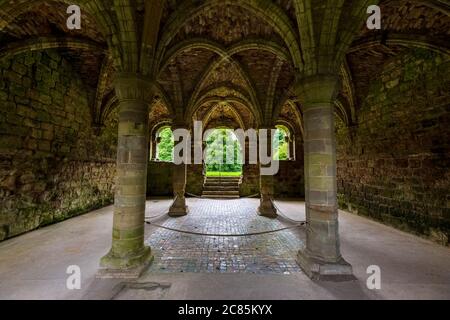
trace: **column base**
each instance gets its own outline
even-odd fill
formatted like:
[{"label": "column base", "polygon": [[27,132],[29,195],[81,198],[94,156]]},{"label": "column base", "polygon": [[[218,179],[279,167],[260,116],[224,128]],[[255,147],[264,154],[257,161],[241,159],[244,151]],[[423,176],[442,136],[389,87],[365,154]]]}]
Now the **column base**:
[{"label": "column base", "polygon": [[297,262],[301,268],[312,280],[329,281],[346,281],[357,280],[353,274],[352,266],[341,257],[337,262],[326,262],[311,256],[306,250],[300,250],[297,255]]},{"label": "column base", "polygon": [[154,258],[150,247],[145,247],[139,255],[124,258],[122,257],[116,257],[110,252],[105,256],[101,258],[100,264],[100,268],[96,274],[96,278],[105,279],[135,279],[140,277],[144,271],[146,271],[149,266],[153,262]]},{"label": "column base", "polygon": [[188,206],[178,206],[176,207],[172,206],[169,210],[168,215],[171,217],[179,217],[187,215],[189,211]]},{"label": "column base", "polygon": [[278,217],[277,211],[272,202],[272,201],[268,200],[270,201],[261,201],[261,203],[259,207],[258,208],[258,213],[261,217],[262,216],[273,219]]},{"label": "column base", "polygon": [[176,196],[174,201],[169,210],[168,215],[171,217],[179,217],[187,215],[189,211],[187,206],[186,203],[185,197],[178,197]]}]

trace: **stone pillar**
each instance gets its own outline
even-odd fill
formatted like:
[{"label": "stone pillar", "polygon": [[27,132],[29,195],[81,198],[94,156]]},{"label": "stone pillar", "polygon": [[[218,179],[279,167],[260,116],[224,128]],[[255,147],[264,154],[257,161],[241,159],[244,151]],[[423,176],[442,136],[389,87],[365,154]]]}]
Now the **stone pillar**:
[{"label": "stone pillar", "polygon": [[296,159],[295,156],[295,142],[294,138],[291,133],[290,137],[289,135],[288,144],[289,144],[288,151],[289,155],[288,160],[293,161]]},{"label": "stone pillar", "polygon": [[[169,210],[169,216],[174,217],[185,216],[188,212],[188,208],[186,204],[185,194],[186,192],[187,168],[186,162],[181,164],[173,164],[173,183],[174,201],[172,205]],[[182,129],[183,127],[178,126],[174,126],[171,130]],[[188,152],[192,151],[191,150],[191,145],[188,146]],[[175,141],[175,145],[179,142]]]},{"label": "stone pillar", "polygon": [[151,143],[150,141],[151,149],[151,161],[156,161],[157,159],[157,153],[158,145],[160,141],[160,137],[156,136],[152,137],[151,138]]},{"label": "stone pillar", "polygon": [[304,143],[305,187],[307,230],[306,247],[299,251],[297,261],[302,268],[311,278],[326,280],[344,280],[352,278],[352,267],[341,257],[339,243],[336,171],[336,146],[334,120],[334,107],[333,103],[338,86],[338,78],[333,76],[317,76],[308,78],[300,82],[297,88],[299,97],[303,101],[305,138]]},{"label": "stone pillar", "polygon": [[[245,154],[245,159],[243,159],[242,174],[242,180],[240,186],[240,196],[243,197],[252,196],[260,193],[259,182],[259,165],[257,162],[257,141],[251,142],[247,139],[245,139],[243,150]],[[256,156],[255,161],[251,161],[250,153],[252,150],[256,152]]]},{"label": "stone pillar", "polygon": [[[277,218],[277,211],[273,204],[274,186],[274,179],[273,175],[261,175],[261,168],[270,167],[270,165],[264,165],[260,163],[260,205],[258,209],[258,214],[265,217],[272,218]],[[270,130],[275,128],[267,128],[267,149],[273,159],[272,141],[273,137]],[[261,144],[261,141],[258,142]]]},{"label": "stone pillar", "polygon": [[249,142],[246,138],[243,143],[243,146],[241,143],[242,155],[242,176],[240,186],[239,184],[240,190],[240,196],[243,197],[252,195],[250,192],[250,188],[248,188],[248,183],[249,177],[248,179],[250,163],[249,162],[250,157],[249,156]]},{"label": "stone pillar", "polygon": [[116,93],[119,99],[119,119],[116,184],[113,225],[112,247],[108,254],[101,259],[99,277],[137,278],[151,262],[153,258],[150,247],[144,245],[144,225],[146,198],[147,173],[149,146],[148,140],[149,132],[148,126],[149,112],[149,104],[152,98],[152,84],[134,74],[120,74],[116,81]]}]

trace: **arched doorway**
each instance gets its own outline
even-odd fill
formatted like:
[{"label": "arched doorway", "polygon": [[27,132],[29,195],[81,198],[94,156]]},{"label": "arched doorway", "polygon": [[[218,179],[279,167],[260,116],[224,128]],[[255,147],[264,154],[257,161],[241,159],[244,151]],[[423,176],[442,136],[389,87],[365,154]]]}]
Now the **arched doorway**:
[{"label": "arched doorway", "polygon": [[291,139],[291,135],[289,129],[283,125],[277,125],[276,128],[275,134],[273,138],[273,142],[275,151],[273,156],[275,160],[281,160],[279,161],[289,160],[291,157],[291,152],[292,152],[290,143]]},{"label": "arched doorway", "polygon": [[242,155],[242,147],[233,130],[226,128],[218,128],[210,131],[207,137],[206,142],[205,155],[204,153],[205,165],[204,172],[207,177],[241,177],[242,175],[243,162]]},{"label": "arched doorway", "polygon": [[164,162],[173,162],[174,138],[173,133],[170,127],[163,127],[158,131],[157,135],[156,156],[156,160]]}]

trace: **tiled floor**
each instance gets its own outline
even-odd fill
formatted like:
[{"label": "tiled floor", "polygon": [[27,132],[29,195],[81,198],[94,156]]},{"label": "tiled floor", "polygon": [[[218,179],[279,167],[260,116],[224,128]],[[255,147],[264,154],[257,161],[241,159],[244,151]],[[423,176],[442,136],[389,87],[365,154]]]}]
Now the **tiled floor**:
[{"label": "tiled floor", "polygon": [[[289,230],[268,234],[243,237],[231,237],[201,236],[181,233],[151,226],[150,235],[147,239],[147,244],[151,246],[155,256],[155,260],[151,268],[150,272],[169,272],[252,273],[263,274],[267,273],[286,274],[301,272],[295,260],[296,254],[302,243],[297,231]],[[189,215],[178,218],[171,218],[166,216],[154,222],[157,224],[176,229],[208,234],[244,234],[283,228],[292,224],[278,219],[274,220],[258,216],[256,212],[257,202],[248,199],[223,201],[199,199],[189,199]]]}]

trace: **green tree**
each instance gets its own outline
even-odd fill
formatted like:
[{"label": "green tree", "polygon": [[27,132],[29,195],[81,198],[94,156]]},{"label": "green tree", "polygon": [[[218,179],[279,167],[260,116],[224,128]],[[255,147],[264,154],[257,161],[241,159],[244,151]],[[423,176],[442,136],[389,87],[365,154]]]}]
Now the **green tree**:
[{"label": "green tree", "polygon": [[[289,154],[289,149],[288,151],[289,145],[287,141],[286,142],[286,137],[288,137],[288,134],[285,129],[281,128],[277,128],[274,138],[275,149],[274,158],[274,159],[279,160],[288,160]],[[278,141],[278,145],[277,147],[277,143]]]},{"label": "green tree", "polygon": [[173,161],[173,157],[174,141],[172,130],[169,128],[164,128],[159,134],[160,139],[160,143],[158,145],[158,152],[157,157],[160,161],[164,161],[169,162]]},{"label": "green tree", "polygon": [[241,157],[242,159],[241,148],[239,142],[230,129],[215,129],[208,137],[207,141],[206,158],[205,160],[208,172],[242,172]]}]

